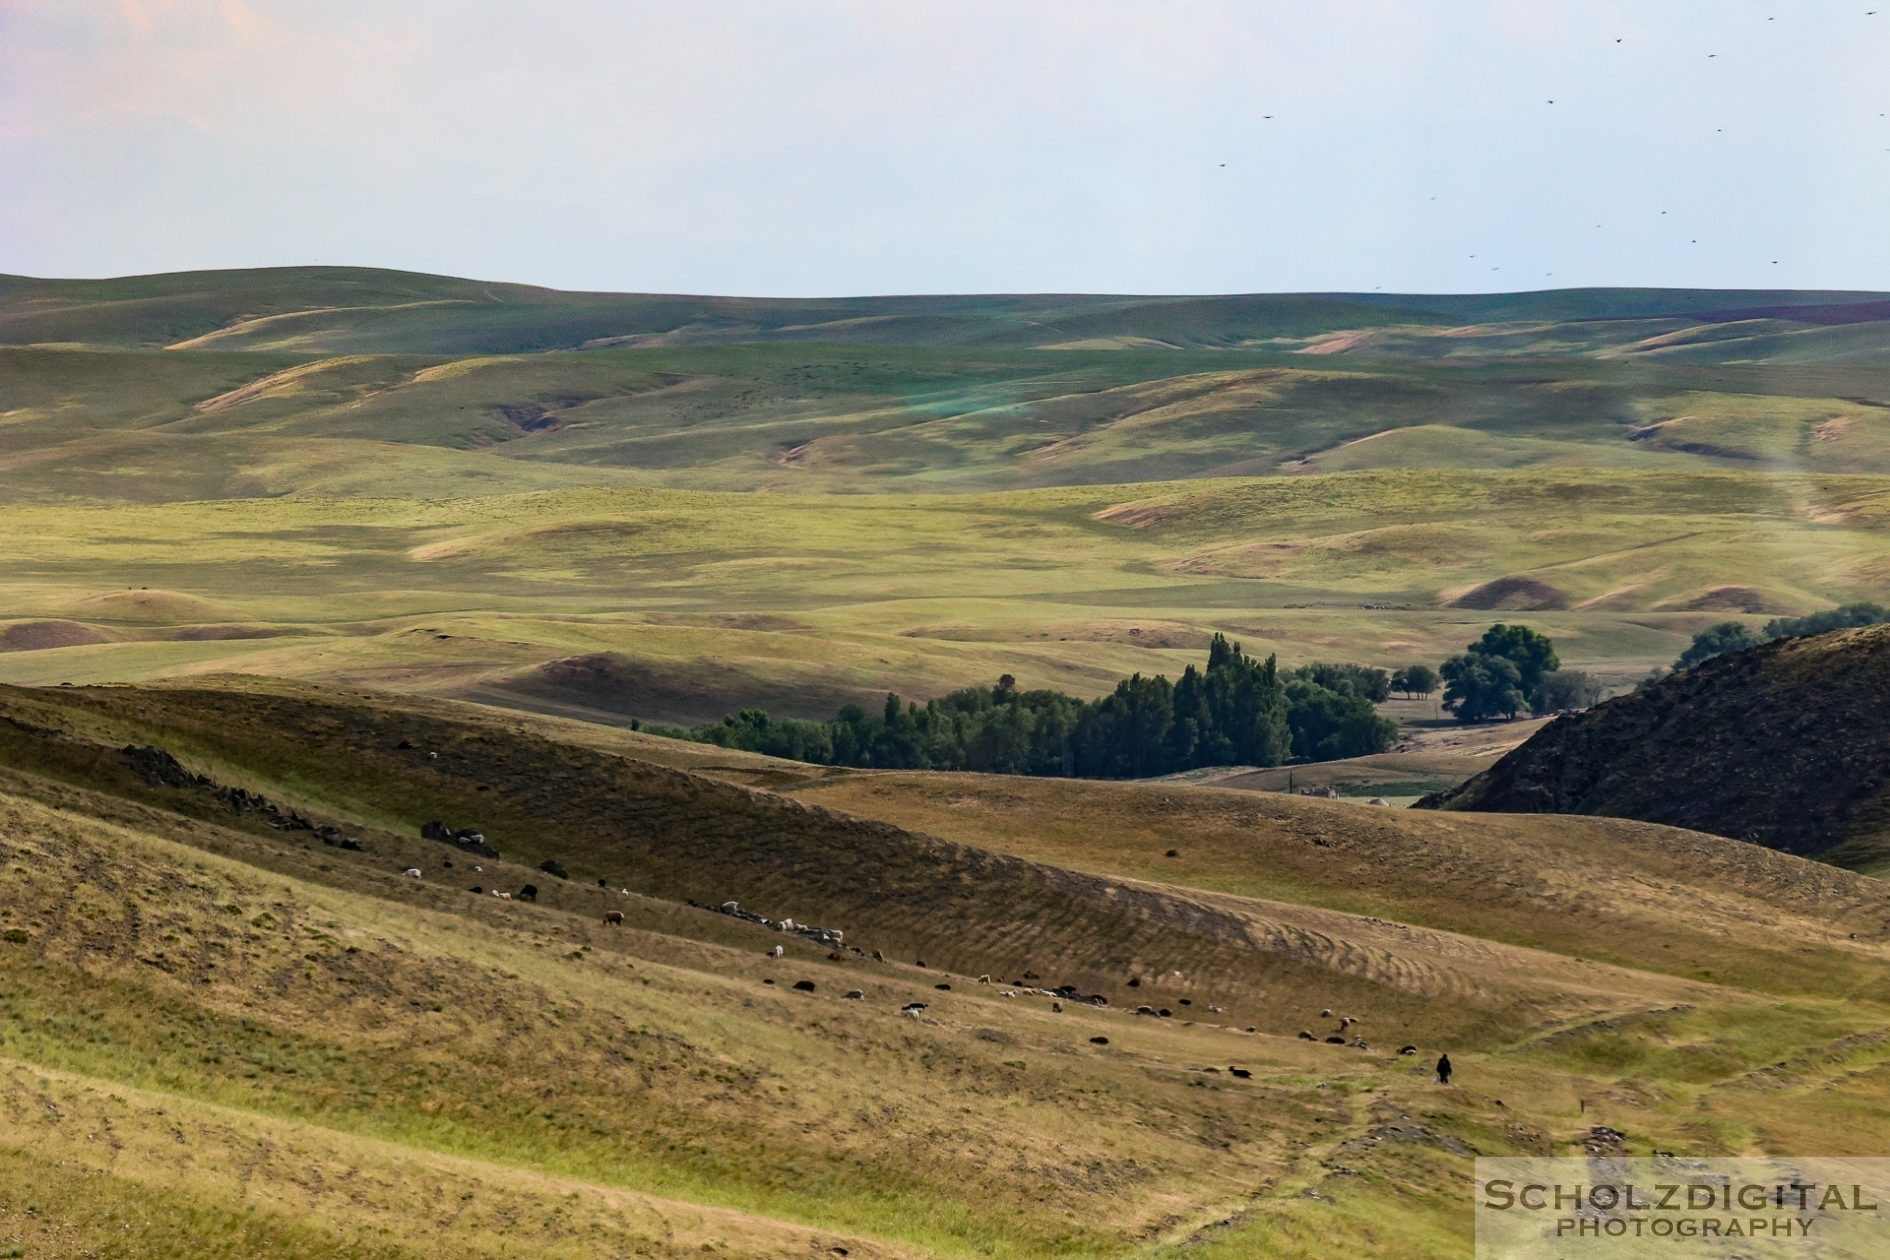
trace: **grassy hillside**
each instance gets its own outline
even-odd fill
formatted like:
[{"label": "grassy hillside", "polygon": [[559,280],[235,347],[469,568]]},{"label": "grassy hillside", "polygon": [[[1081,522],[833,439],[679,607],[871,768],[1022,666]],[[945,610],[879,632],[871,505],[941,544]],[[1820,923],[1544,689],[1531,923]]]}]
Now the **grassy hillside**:
[{"label": "grassy hillside", "polygon": [[790,300],[584,293],[368,269],[288,268],[82,281],[0,278],[0,526],[18,545],[0,582],[0,681],[125,681],[231,669],[385,685],[602,719],[702,720],[746,704],[815,717],[892,690],[923,697],[1000,675],[1089,694],[1136,670],[1174,670],[1217,630],[1288,660],[1438,661],[1497,615],[1528,616],[1555,632],[1570,661],[1625,684],[1720,614],[1760,617],[1886,594],[1883,499],[1890,475],[1890,306],[1881,294],[1608,289],[1489,295],[982,295]]},{"label": "grassy hillside", "polygon": [[[822,772],[623,733],[386,694],[221,679],[187,687],[0,690],[0,1076],[11,1102],[0,1122],[0,1240],[31,1255],[108,1247],[116,1254],[371,1256],[510,1255],[1200,1256],[1461,1255],[1468,1248],[1470,1154],[1574,1152],[1592,1124],[1621,1128],[1632,1151],[1867,1153],[1886,1115],[1882,1047],[1890,1043],[1890,937],[1882,886],[1847,872],[1709,836],[1605,820],[1418,814],[1205,788]],[[120,751],[158,745],[216,787],[244,789],[363,844],[341,849]],[[846,929],[840,951],[683,903],[689,896]],[[416,835],[431,816],[480,827],[504,858],[478,858]],[[1327,1007],[1358,1016],[1368,1049],[1300,1040]],[[1110,997],[1102,1008],[1022,992],[1064,982]],[[1460,1068],[1452,1089],[1429,1084],[1428,1060],[1447,1047]],[[540,886],[536,905],[472,890]],[[546,856],[568,864],[569,882],[532,870]],[[768,779],[800,799],[736,785]]]},{"label": "grassy hillside", "polygon": [[1560,718],[1488,770],[1427,803],[1446,810],[1599,814],[1683,825],[1875,872],[1890,869],[1890,729],[1885,728],[1885,698],[1890,695],[1890,628],[1876,627],[1777,642],[1713,659],[1584,713]]}]

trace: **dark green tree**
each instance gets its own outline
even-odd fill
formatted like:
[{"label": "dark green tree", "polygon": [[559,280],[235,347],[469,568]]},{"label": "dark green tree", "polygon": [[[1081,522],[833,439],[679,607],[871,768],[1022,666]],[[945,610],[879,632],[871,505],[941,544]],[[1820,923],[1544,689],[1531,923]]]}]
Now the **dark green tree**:
[{"label": "dark green tree", "polygon": [[1696,633],[1688,647],[1675,662],[1674,669],[1685,669],[1718,655],[1745,650],[1758,645],[1763,641],[1740,622],[1726,621]]},{"label": "dark green tree", "polygon": [[1391,677],[1389,685],[1391,689],[1403,694],[1408,698],[1428,697],[1435,692],[1440,681],[1437,672],[1427,665],[1410,665],[1397,670]]},{"label": "dark green tree", "polygon": [[1468,652],[1445,661],[1439,670],[1445,685],[1443,706],[1463,722],[1478,722],[1500,717],[1514,718],[1527,707],[1527,694],[1523,689],[1520,670],[1507,656]]},{"label": "dark green tree", "polygon": [[1396,735],[1396,723],[1378,715],[1370,701],[1350,690],[1333,690],[1299,677],[1285,683],[1293,756],[1315,761],[1362,756],[1382,751]]},{"label": "dark green tree", "polygon": [[1478,641],[1468,646],[1467,651],[1472,654],[1508,660],[1516,668],[1520,689],[1525,697],[1532,692],[1543,675],[1560,667],[1560,661],[1552,641],[1545,635],[1526,626],[1498,623],[1490,627]]},{"label": "dark green tree", "polygon": [[1768,639],[1808,636],[1838,629],[1853,628],[1879,624],[1890,621],[1890,609],[1879,603],[1864,601],[1825,610],[1802,617],[1776,619],[1765,626],[1765,634]]},{"label": "dark green tree", "polygon": [[1543,675],[1529,699],[1532,712],[1541,715],[1567,710],[1587,709],[1600,702],[1604,689],[1598,678],[1583,670],[1559,669]]}]

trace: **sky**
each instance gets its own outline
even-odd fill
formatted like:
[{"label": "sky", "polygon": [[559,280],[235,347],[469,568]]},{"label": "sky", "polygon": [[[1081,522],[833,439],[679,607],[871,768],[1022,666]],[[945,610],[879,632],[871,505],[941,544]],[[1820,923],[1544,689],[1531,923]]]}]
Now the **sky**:
[{"label": "sky", "polygon": [[1593,285],[1890,289],[1890,0],[531,0],[0,0],[0,273],[71,277],[309,263],[383,266],[579,289],[791,296],[955,292],[1495,291]]}]

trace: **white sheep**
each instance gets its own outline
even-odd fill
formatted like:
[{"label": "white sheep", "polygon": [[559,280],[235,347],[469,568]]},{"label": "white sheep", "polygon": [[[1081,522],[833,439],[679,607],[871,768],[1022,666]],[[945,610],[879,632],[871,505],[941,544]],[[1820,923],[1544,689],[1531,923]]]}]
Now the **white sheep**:
[{"label": "white sheep", "polygon": [[422,877],[422,871],[418,868],[409,867],[404,872],[405,876],[418,879]]}]

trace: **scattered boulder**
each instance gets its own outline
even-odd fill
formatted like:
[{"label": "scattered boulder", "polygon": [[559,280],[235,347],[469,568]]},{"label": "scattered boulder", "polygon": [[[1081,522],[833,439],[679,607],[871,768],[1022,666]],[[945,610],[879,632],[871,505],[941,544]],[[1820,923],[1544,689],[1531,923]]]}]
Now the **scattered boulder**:
[{"label": "scattered boulder", "polygon": [[569,876],[568,870],[556,858],[548,858],[538,865],[535,869],[559,879],[568,880]]},{"label": "scattered boulder", "polygon": [[528,883],[522,886],[516,895],[518,899],[536,903],[539,891],[536,885]]},{"label": "scattered boulder", "polygon": [[1325,1038],[1325,1044],[1345,1045],[1345,1039],[1341,1036],[1333,1035]]}]

